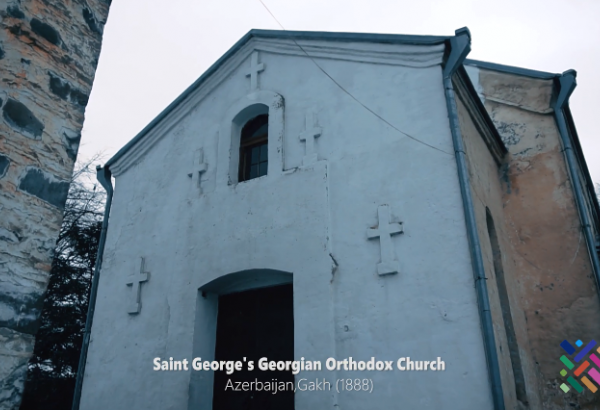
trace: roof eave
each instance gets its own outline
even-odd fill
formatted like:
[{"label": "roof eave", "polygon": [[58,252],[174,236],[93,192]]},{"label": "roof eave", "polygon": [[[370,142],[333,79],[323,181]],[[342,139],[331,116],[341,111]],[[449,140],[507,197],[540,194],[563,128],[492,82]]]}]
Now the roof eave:
[{"label": "roof eave", "polygon": [[577,131],[570,107],[568,100],[562,109],[564,113],[569,131],[569,136],[571,139],[575,153],[581,169],[591,201],[592,201],[593,215],[594,222],[596,226],[596,230],[600,232],[600,204],[596,195],[593,181],[590,174]]},{"label": "roof eave", "polygon": [[465,66],[465,62],[458,68],[457,72],[461,75],[464,82],[469,92],[473,96],[473,100],[489,130],[498,144],[503,155],[507,155],[508,151],[498,131],[498,130],[485,106],[479,97],[470,77],[466,71]]},{"label": "roof eave", "polygon": [[552,73],[534,70],[524,68],[493,63],[470,59],[466,59],[464,63],[465,65],[478,67],[479,68],[511,74],[523,76],[538,79],[551,80],[561,76],[561,74]]},{"label": "roof eave", "polygon": [[232,56],[254,37],[302,40],[320,40],[350,42],[372,42],[392,44],[423,45],[435,45],[442,44],[451,37],[445,36],[429,36],[359,33],[320,32],[268,30],[252,29],[237,42],[220,58],[211,66],[193,83],[133,138],[112,157],[106,162],[105,167],[109,167],[117,161],[127,152],[131,149],[149,132],[164,119],[181,103],[186,99],[197,89],[227,61]]},{"label": "roof eave", "polygon": [[145,127],[112,157],[106,162],[105,167],[109,167],[122,157],[128,151],[140,141],[145,135],[165,118],[181,103],[189,96],[215,72],[223,65],[225,61],[238,51],[242,46],[248,42],[253,35],[252,30],[245,35],[220,58],[211,66],[193,83],[181,94],[173,101]]}]

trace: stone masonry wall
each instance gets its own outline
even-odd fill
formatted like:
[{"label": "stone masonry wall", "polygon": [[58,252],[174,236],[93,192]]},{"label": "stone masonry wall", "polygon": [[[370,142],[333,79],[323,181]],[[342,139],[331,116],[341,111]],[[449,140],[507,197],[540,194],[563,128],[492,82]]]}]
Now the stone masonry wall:
[{"label": "stone masonry wall", "polygon": [[36,0],[0,0],[0,409],[15,409],[19,408],[28,362],[33,350],[38,318],[49,276],[53,251],[62,220],[62,213],[79,144],[85,109],[92,86],[101,46],[103,28],[108,15],[110,0],[70,0],[58,1]]}]

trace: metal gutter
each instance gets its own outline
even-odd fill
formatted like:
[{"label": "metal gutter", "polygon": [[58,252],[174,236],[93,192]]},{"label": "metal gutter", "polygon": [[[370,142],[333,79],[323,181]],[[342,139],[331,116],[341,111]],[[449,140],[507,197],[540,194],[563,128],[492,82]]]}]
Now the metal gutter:
[{"label": "metal gutter", "polygon": [[563,108],[568,129],[573,145],[573,149],[586,182],[586,187],[593,205],[593,213],[592,222],[595,224],[597,233],[600,235],[600,206],[598,198],[596,194],[595,189],[583,152],[576,129],[569,105]]},{"label": "metal gutter", "polygon": [[463,28],[456,31],[456,35],[449,40],[450,51],[443,70],[443,79],[451,131],[453,140],[464,211],[477,297],[485,352],[492,393],[493,404],[495,410],[504,410],[505,406],[495,339],[489,299],[480,241],[478,233],[462,136],[459,123],[455,93],[452,81],[452,76],[463,63],[466,56],[470,51],[471,36],[468,28]]},{"label": "metal gutter", "polygon": [[[554,109],[555,119],[557,123],[570,176],[582,228],[586,241],[599,294],[600,294],[600,262],[596,248],[596,239],[593,234],[590,219],[585,204],[585,200],[579,176],[581,175],[578,162],[574,152],[572,140],[567,122],[567,117],[570,116],[569,103],[568,101],[576,86],[576,72],[573,70],[568,70],[562,74],[558,81],[560,88],[558,96],[556,100]],[[581,171],[585,174],[587,169]],[[598,203],[596,199],[594,206]]]},{"label": "metal gutter", "polygon": [[494,63],[479,61],[480,60],[465,59],[464,64],[471,66],[511,74],[519,75],[537,79],[551,80],[561,76],[558,74],[540,71],[505,65]]},{"label": "metal gutter", "polygon": [[72,410],[79,410],[83,380],[87,358],[88,349],[92,324],[94,315],[99,279],[102,265],[103,255],[107,232],[109,217],[113,195],[113,190],[111,178],[112,176],[110,170],[106,166],[103,168],[97,165],[97,179],[107,192],[107,197],[98,248],[93,278],[90,293],[86,324],[83,337],[83,343],[77,372],[75,389],[73,399]]},{"label": "metal gutter", "polygon": [[143,138],[149,132],[196,90],[230,58],[254,37],[259,38],[277,39],[308,40],[316,41],[321,40],[343,42],[372,42],[388,44],[427,45],[437,45],[442,44],[450,38],[446,36],[431,36],[357,33],[319,32],[299,31],[264,30],[252,29],[236,43],[203,74],[156,117],[141,131],[111,158],[106,162],[105,167],[113,164]]}]

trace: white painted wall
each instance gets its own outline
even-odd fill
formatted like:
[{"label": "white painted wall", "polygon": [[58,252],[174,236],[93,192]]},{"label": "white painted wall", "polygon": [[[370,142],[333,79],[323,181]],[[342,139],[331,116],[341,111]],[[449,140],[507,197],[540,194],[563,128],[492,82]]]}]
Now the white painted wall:
[{"label": "white painted wall", "polygon": [[[272,269],[293,273],[295,314],[295,349],[297,358],[325,361],[327,357],[392,360],[408,355],[414,360],[433,360],[440,355],[446,363],[445,372],[403,372],[363,373],[374,380],[374,393],[297,393],[295,409],[332,408],[336,404],[345,409],[389,408],[424,409],[492,409],[461,200],[441,78],[441,48],[367,44],[302,43],[308,52],[318,54],[317,46],[328,47],[315,61],[365,105],[399,129],[445,152],[419,144],[386,124],[346,94],[291,42],[254,39],[229,60],[214,77],[148,136],[145,156],[130,154],[115,164],[116,182],[82,398],[82,410],[114,408],[174,409],[211,408],[196,393],[206,387],[198,374],[192,379],[194,403],[188,403],[191,372],[153,372],[153,357],[193,358],[194,353],[212,351],[211,319],[215,306],[198,301],[198,288],[225,274],[251,269]],[[251,81],[245,77],[254,48],[267,69],[260,75],[260,89],[284,96],[282,150],[270,149],[270,155],[279,155],[283,170],[269,169],[269,176],[238,184],[227,184],[219,177],[229,166],[225,133],[232,121],[230,107],[247,98]],[[404,222],[404,234],[391,238],[402,271],[396,275],[379,277],[375,267],[380,261],[379,239],[367,240],[367,229],[377,225],[377,207],[388,203],[394,220]],[[316,142],[319,162],[301,167],[305,146],[297,138],[304,129],[305,110],[314,108],[323,134]],[[138,316],[126,313],[132,289],[124,284],[128,275],[138,272],[142,255],[152,276],[142,287],[142,310]],[[194,151],[202,147],[209,168],[203,177],[201,196],[187,175],[191,171]],[[343,373],[323,372],[330,380],[350,376]],[[340,264],[334,275],[330,252]],[[194,328],[207,329],[194,335]]]}]

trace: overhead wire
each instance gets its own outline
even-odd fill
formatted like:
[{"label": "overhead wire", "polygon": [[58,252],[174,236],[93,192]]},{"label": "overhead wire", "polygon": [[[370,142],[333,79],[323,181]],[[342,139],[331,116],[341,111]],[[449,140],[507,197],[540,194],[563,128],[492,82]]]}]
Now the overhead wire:
[{"label": "overhead wire", "polygon": [[[315,65],[318,69],[346,94],[365,109],[389,126],[401,134],[416,142],[443,153],[453,156],[454,154],[434,146],[399,129],[384,118],[361,101],[346,89],[319,65],[315,60],[293,37],[292,40]],[[287,31],[285,28],[262,0],[258,0],[275,21],[281,28],[282,30]]]}]

